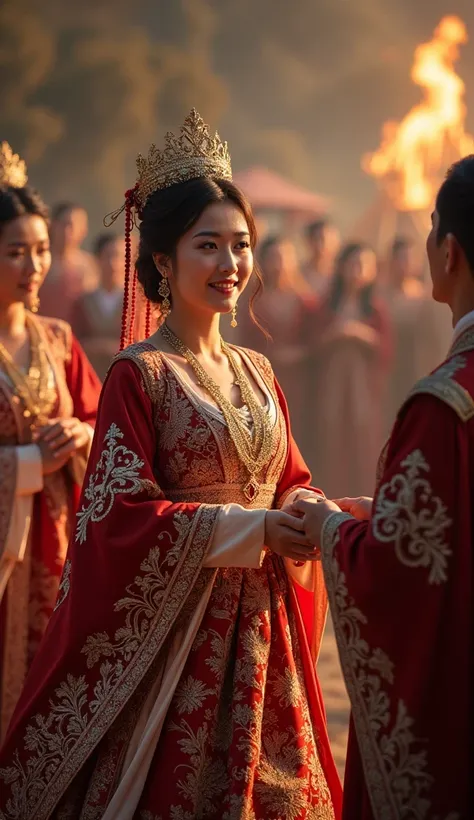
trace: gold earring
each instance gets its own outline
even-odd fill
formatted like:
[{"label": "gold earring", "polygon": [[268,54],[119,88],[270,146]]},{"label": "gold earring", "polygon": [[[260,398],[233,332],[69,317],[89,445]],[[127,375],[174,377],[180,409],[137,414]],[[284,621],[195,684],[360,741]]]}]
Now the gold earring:
[{"label": "gold earring", "polygon": [[40,305],[40,301],[39,297],[35,296],[37,297],[32,297],[30,307],[30,309],[32,313],[36,313],[39,311]]},{"label": "gold earring", "polygon": [[161,281],[158,289],[158,293],[162,300],[160,308],[161,310],[161,314],[165,320],[171,311],[171,304],[169,298],[170,294],[170,290],[166,274],[161,273]]},{"label": "gold earring", "polygon": [[231,327],[235,329],[238,325],[237,318],[236,319],[237,313],[237,307],[235,306],[232,311]]}]

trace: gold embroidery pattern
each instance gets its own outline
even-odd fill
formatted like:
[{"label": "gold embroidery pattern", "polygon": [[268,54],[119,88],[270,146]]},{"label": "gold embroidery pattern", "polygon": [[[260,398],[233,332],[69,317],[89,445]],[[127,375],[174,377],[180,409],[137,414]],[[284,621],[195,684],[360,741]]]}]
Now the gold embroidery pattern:
[{"label": "gold embroidery pattern", "polygon": [[138,456],[119,442],[123,438],[123,434],[116,425],[112,423],[104,439],[107,446],[102,452],[94,474],[90,476],[87,487],[84,491],[84,497],[90,504],[84,504],[77,514],[77,524],[75,540],[81,543],[85,542],[87,535],[87,528],[89,521],[95,523],[103,520],[112,510],[116,494],[138,494],[143,488],[142,482],[139,476],[139,471],[145,463]]},{"label": "gold embroidery pattern", "polygon": [[60,607],[65,600],[69,593],[70,589],[70,580],[72,567],[72,563],[70,559],[67,559],[64,565],[63,573],[61,581],[59,585],[58,596],[56,604],[54,610],[55,611]]},{"label": "gold embroidery pattern", "polygon": [[[96,666],[102,656],[106,658],[100,665],[94,680],[87,681],[84,675],[76,678],[70,673],[55,691],[48,715],[36,715],[26,730],[24,740],[25,750],[32,752],[25,766],[16,751],[10,767],[0,770],[0,779],[11,788],[11,796],[7,802],[4,820],[22,820],[26,817],[33,817],[37,820],[46,820],[83,764],[134,692],[161,648],[198,577],[204,556],[210,542],[217,515],[217,508],[203,506],[195,514],[190,525],[184,522],[185,514],[178,515],[175,521],[177,537],[171,548],[165,549],[162,558],[159,548],[153,548],[141,567],[142,574],[126,590],[128,595],[116,603],[115,611],[126,611],[125,626],[117,630],[113,642],[105,632],[89,637],[83,649],[89,669]],[[175,545],[180,542],[181,556]]]},{"label": "gold embroidery pattern", "polygon": [[452,378],[455,373],[466,366],[466,359],[459,355],[444,363],[432,374],[418,381],[407,397],[407,401],[415,395],[426,394],[435,396],[450,406],[457,414],[460,419],[465,422],[474,416],[474,401],[469,392]]},{"label": "gold embroidery pattern", "polygon": [[114,362],[124,360],[132,361],[139,369],[141,374],[143,390],[150,399],[155,413],[159,410],[163,400],[165,388],[165,366],[161,355],[154,346],[147,342],[140,342],[129,346],[115,357]]},{"label": "gold embroidery pattern", "polygon": [[46,347],[47,356],[52,372],[44,400],[48,408],[48,412],[52,415],[56,414],[61,417],[71,417],[73,413],[73,401],[67,384],[65,367],[71,361],[72,331],[70,326],[64,321],[34,316],[30,318],[35,324]]},{"label": "gold embroidery pattern", "polygon": [[403,817],[412,817],[418,820],[426,820],[430,805],[428,795],[433,781],[427,771],[427,754],[412,732],[413,720],[408,714],[405,703],[400,699],[390,730],[391,704],[387,689],[393,682],[393,663],[380,648],[372,649],[361,635],[361,627],[367,623],[367,619],[349,595],[344,575],[333,552],[339,540],[339,527],[343,520],[340,514],[335,513],[323,533],[323,563],[336,636],[345,680],[350,696],[359,745],[374,816],[379,820],[399,820]]},{"label": "gold embroidery pattern", "polygon": [[267,357],[256,351],[246,348],[241,348],[231,345],[230,347],[235,348],[238,353],[240,349],[248,356],[263,378],[267,386],[271,391],[275,401],[278,402],[278,399],[275,387],[275,379],[272,367]]},{"label": "gold embroidery pattern", "polygon": [[445,532],[453,522],[446,515],[447,509],[439,497],[435,496],[430,483],[424,474],[429,472],[429,467],[421,451],[417,448],[401,462],[402,472],[393,475],[391,479],[380,487],[372,520],[372,527],[375,538],[382,543],[393,543],[397,557],[405,566],[429,568],[428,584],[439,584],[447,580],[447,559],[452,553],[445,539]]},{"label": "gold embroidery pattern", "polygon": [[63,365],[69,363],[71,359],[72,339],[72,330],[70,325],[63,320],[38,316],[33,317],[35,322],[39,323],[42,327],[52,350],[55,361],[61,361]]},{"label": "gold embroidery pattern", "polygon": [[472,352],[474,349],[474,328],[467,329],[466,332],[461,334],[459,338],[455,341],[451,348],[449,352],[450,357],[459,355],[463,353]]},{"label": "gold embroidery pattern", "polygon": [[[276,488],[284,467],[288,445],[287,431],[283,415],[280,411],[274,429],[272,458],[258,477],[262,492],[253,503],[244,498],[241,489],[246,479],[246,471],[240,461],[225,424],[200,403],[167,365],[161,353],[148,343],[140,343],[129,347],[116,358],[132,360],[139,368],[144,390],[151,400],[158,442],[155,470],[165,497],[176,502],[183,500],[207,503],[222,503],[237,502],[248,508],[273,507]],[[268,360],[252,351],[244,351],[262,375],[278,409],[278,397],[275,389],[273,373]]]},{"label": "gold embroidery pattern", "polygon": [[[17,423],[12,407],[12,398],[15,403],[18,397],[13,398],[11,394],[11,390],[8,383],[4,380],[6,378],[2,372],[0,380],[0,446],[3,447],[10,445],[15,445],[20,443],[19,434]],[[8,388],[8,394],[4,391]]]},{"label": "gold embroidery pattern", "polygon": [[172,818],[220,817],[224,820],[252,817],[256,820],[296,820],[303,816],[317,820],[335,820],[331,798],[317,752],[317,740],[307,703],[304,676],[298,660],[300,653],[296,625],[288,607],[288,583],[277,559],[267,559],[260,570],[220,570],[217,574],[208,607],[168,713],[166,731],[176,735],[176,752],[171,762],[158,757],[156,766],[162,777],[175,770],[179,775],[175,801],[156,815],[155,801],[162,806],[158,791],[139,804],[140,817]]}]

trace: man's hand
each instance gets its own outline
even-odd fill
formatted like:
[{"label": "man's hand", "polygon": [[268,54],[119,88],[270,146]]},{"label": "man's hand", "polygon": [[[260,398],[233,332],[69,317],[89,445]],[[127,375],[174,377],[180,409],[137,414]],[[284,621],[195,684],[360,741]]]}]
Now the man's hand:
[{"label": "man's hand", "polygon": [[358,520],[362,521],[370,519],[372,513],[373,499],[369,497],[348,498],[334,499],[334,503],[338,505],[341,510],[348,513]]},{"label": "man's hand", "polygon": [[292,511],[301,516],[304,527],[304,531],[308,539],[315,547],[320,548],[321,544],[321,530],[327,518],[334,512],[341,512],[340,507],[333,501],[326,500],[317,502],[316,498],[296,500],[292,506]]}]

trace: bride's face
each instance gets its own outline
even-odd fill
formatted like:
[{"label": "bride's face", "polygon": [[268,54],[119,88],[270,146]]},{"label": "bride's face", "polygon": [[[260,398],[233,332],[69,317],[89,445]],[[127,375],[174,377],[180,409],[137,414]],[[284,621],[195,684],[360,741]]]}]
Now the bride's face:
[{"label": "bride's face", "polygon": [[178,311],[181,305],[187,309],[191,307],[196,311],[212,313],[230,313],[235,306],[239,297],[247,285],[253,269],[253,255],[250,242],[249,227],[241,210],[229,201],[210,205],[203,212],[198,220],[188,232],[182,236],[177,246],[169,277],[172,299],[173,311]]}]

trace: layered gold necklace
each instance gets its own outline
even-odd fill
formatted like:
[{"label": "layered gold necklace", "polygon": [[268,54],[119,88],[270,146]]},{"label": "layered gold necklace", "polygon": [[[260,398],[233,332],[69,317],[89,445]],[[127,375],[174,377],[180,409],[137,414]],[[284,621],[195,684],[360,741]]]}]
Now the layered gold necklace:
[{"label": "layered gold necklace", "polygon": [[167,325],[163,324],[160,329],[160,333],[166,342],[187,361],[193,370],[200,386],[208,392],[222,412],[231,437],[240,459],[248,473],[249,479],[242,489],[247,501],[254,501],[258,496],[260,485],[257,476],[271,459],[273,447],[273,432],[267,409],[261,406],[256,397],[249,380],[243,369],[238,363],[228,345],[221,338],[221,347],[228,360],[235,377],[235,384],[239,387],[242,399],[251,416],[252,424],[250,431],[241,413],[224,395],[218,385],[206,372],[190,349],[171,331]]},{"label": "layered gold necklace", "polygon": [[49,396],[50,392],[48,388],[50,367],[44,344],[35,321],[30,315],[26,313],[26,325],[30,340],[30,366],[26,373],[18,366],[5,346],[0,341],[0,366],[8,376],[14,388],[16,396],[23,402],[23,415],[28,424],[32,427],[36,424],[46,421],[52,408],[52,403]]}]

